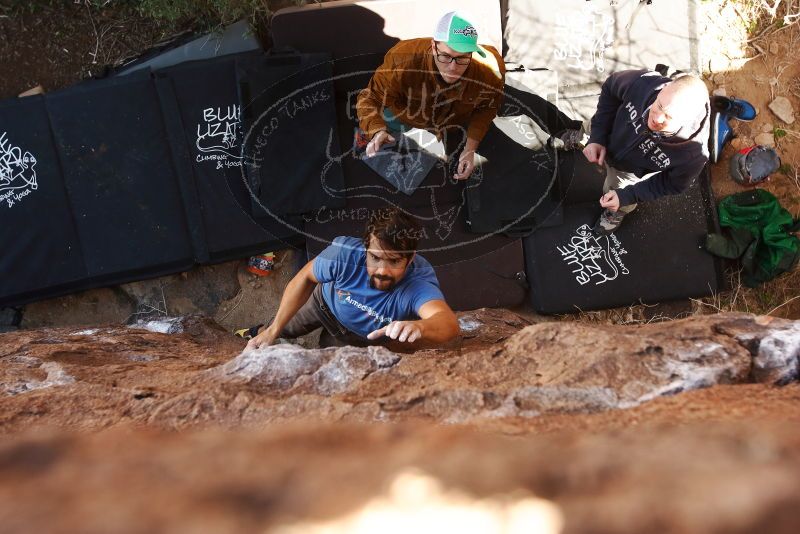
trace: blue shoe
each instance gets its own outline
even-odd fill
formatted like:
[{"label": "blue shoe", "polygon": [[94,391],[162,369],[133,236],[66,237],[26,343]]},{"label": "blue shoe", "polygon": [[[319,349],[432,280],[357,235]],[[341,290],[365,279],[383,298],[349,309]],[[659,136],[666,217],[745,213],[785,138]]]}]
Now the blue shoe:
[{"label": "blue shoe", "polygon": [[711,97],[711,108],[719,113],[728,115],[742,121],[751,121],[756,117],[757,113],[753,105],[744,100],[728,97],[715,95]]},{"label": "blue shoe", "polygon": [[712,113],[712,127],[710,143],[710,157],[711,163],[717,163],[721,156],[724,147],[733,137],[733,132],[729,124],[729,115],[725,113]]}]

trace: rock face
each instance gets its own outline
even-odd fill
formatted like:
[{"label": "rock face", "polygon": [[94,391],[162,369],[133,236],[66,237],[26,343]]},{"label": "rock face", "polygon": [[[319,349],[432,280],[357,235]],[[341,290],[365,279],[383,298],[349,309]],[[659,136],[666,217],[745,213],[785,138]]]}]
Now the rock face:
[{"label": "rock face", "polygon": [[707,316],[639,327],[613,327],[561,322],[524,326],[527,322],[511,313],[484,310],[460,315],[464,335],[459,348],[399,354],[382,347],[323,349],[308,349],[286,344],[240,353],[243,344],[208,321],[195,318],[146,323],[134,328],[106,327],[89,329],[24,331],[5,334],[0,356],[0,390],[5,396],[0,425],[4,432],[45,423],[98,429],[129,421],[173,429],[209,422],[231,425],[313,417],[370,421],[431,420],[450,423],[470,423],[507,418],[533,418],[544,414],[589,413],[634,407],[653,399],[716,385],[754,383],[782,385],[798,380],[800,352],[800,323],[742,315]]},{"label": "rock face", "polygon": [[[499,532],[515,516],[545,532],[587,532],[602,524],[604,532],[797,532],[798,524],[800,444],[800,322],[737,314],[706,316],[633,328],[559,322],[533,324],[507,311],[480,310],[459,315],[463,338],[449,348],[402,354],[384,347],[309,349],[287,344],[242,353],[245,344],[208,319],[192,317],[136,325],[15,331],[0,336],[0,431],[8,436],[0,446],[0,523],[7,532],[259,531],[279,527],[287,532],[352,532],[376,510],[412,531],[427,532],[432,523],[415,515],[420,510],[449,517],[472,513],[460,532]],[[40,514],[42,500],[48,503],[48,514]]]}]

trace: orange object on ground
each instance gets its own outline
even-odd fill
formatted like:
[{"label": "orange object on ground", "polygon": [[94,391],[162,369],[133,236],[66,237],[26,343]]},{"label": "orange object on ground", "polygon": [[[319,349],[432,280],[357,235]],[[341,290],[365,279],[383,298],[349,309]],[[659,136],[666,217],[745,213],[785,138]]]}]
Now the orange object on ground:
[{"label": "orange object on ground", "polygon": [[258,276],[266,276],[270,275],[274,268],[274,253],[270,252],[250,257],[248,261],[247,270],[252,273]]}]

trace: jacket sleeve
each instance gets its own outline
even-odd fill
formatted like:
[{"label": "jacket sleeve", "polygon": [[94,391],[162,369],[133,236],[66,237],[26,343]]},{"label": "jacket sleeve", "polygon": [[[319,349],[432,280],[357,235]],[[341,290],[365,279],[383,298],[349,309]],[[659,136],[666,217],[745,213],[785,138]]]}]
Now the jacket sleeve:
[{"label": "jacket sleeve", "polygon": [[629,70],[612,74],[603,82],[596,112],[591,120],[591,131],[588,143],[596,143],[607,147],[617,113],[623,101],[624,95],[628,88],[646,71],[642,70]]},{"label": "jacket sleeve", "polygon": [[621,206],[642,202],[654,200],[663,196],[680,194],[688,189],[699,175],[705,164],[705,160],[697,159],[690,164],[665,170],[656,174],[650,178],[629,186],[616,190]]},{"label": "jacket sleeve", "polygon": [[387,128],[383,115],[383,109],[387,107],[392,103],[399,100],[401,93],[401,77],[396,70],[396,63],[393,49],[386,53],[383,64],[375,72],[366,88],[359,93],[356,105],[356,109],[360,128],[370,137],[380,130]]},{"label": "jacket sleeve", "polygon": [[502,94],[495,99],[494,105],[481,108],[476,108],[471,117],[467,130],[467,137],[475,140],[479,142],[484,138],[490,127],[493,120],[496,116],[502,102]]},{"label": "jacket sleeve", "polygon": [[471,117],[467,129],[467,137],[475,140],[479,142],[484,138],[490,127],[492,122],[497,115],[502,104],[503,98],[504,83],[506,71],[504,62],[499,54],[493,47],[486,46],[485,49],[494,56],[499,73],[499,77],[493,79],[493,87],[497,96],[490,102],[485,105],[476,108]]}]

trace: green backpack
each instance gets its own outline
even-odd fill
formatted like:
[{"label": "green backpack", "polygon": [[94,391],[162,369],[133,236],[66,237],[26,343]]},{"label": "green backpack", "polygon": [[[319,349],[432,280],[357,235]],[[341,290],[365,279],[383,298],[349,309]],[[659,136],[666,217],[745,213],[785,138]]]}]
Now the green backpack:
[{"label": "green backpack", "polygon": [[721,200],[719,206],[719,220],[722,227],[728,229],[726,235],[716,234],[708,234],[705,247],[710,253],[722,257],[732,259],[740,258],[744,273],[744,284],[749,287],[754,287],[794,268],[800,258],[800,239],[792,233],[800,230],[800,220],[794,220],[789,212],[784,209],[772,194],[762,189],[756,189],[728,196]]}]

